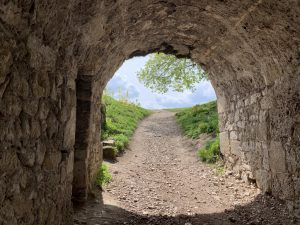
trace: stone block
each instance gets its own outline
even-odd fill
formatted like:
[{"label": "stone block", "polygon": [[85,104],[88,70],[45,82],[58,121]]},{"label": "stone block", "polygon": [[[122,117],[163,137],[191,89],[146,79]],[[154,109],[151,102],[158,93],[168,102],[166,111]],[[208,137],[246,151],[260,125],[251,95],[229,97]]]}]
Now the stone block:
[{"label": "stone block", "polygon": [[103,146],[103,158],[106,159],[112,160],[116,159],[117,153],[117,151],[115,147],[111,146]]},{"label": "stone block", "polygon": [[231,131],[230,134],[230,140],[237,140],[238,138],[238,136],[237,131]]},{"label": "stone block", "polygon": [[4,149],[4,151],[0,151],[0,167],[1,175],[4,173],[10,176],[11,175],[15,173],[21,166],[20,163],[20,161],[17,156],[16,152],[11,149]]},{"label": "stone block", "polygon": [[220,140],[220,149],[222,154],[226,156],[230,155],[230,145],[228,131],[224,131],[219,134]]},{"label": "stone block", "polygon": [[21,162],[24,166],[31,167],[33,167],[35,162],[35,152],[34,152],[30,150],[23,149],[19,152],[18,153],[18,157]]},{"label": "stone block", "polygon": [[227,111],[227,101],[225,97],[226,96],[218,96],[217,106],[218,108],[218,113],[222,113],[226,111]]},{"label": "stone block", "polygon": [[262,110],[263,108],[263,110],[272,108],[273,104],[273,100],[272,100],[271,96],[267,95],[263,97],[260,102],[261,108]]},{"label": "stone block", "polygon": [[252,95],[251,94],[250,100],[250,104],[252,104],[256,103],[261,96],[261,94],[260,93],[256,93]]},{"label": "stone block", "polygon": [[230,140],[230,146],[231,154],[233,154],[237,156],[240,156],[241,152],[241,148],[240,144],[241,145],[240,141],[234,140]]},{"label": "stone block", "polygon": [[56,171],[60,162],[62,157],[61,152],[57,151],[58,152],[47,152],[44,159],[43,165],[43,169],[50,171]]},{"label": "stone block", "polygon": [[65,149],[69,149],[73,148],[73,147],[75,143],[75,138],[76,120],[76,108],[73,108],[70,113],[70,116],[65,128],[64,137],[64,143],[63,141],[64,147]]},{"label": "stone block", "polygon": [[272,141],[271,140],[269,152],[270,168],[273,174],[274,173],[279,173],[277,172],[285,173],[286,171],[286,163],[285,159],[286,159],[285,155],[285,151],[281,143],[282,142]]},{"label": "stone block", "polygon": [[294,187],[294,183],[291,177],[288,173],[284,173],[278,172],[276,174],[272,173],[272,181],[273,179],[272,186],[272,193],[282,199],[287,199],[291,200],[295,198]]},{"label": "stone block", "polygon": [[262,168],[268,171],[269,171],[270,167],[269,156],[269,148],[268,148],[266,143],[262,143],[261,145],[261,149],[262,163]]},{"label": "stone block", "polygon": [[268,193],[271,191],[272,182],[271,177],[271,175],[269,171],[261,169],[259,169],[255,171],[255,176],[257,185],[263,192]]},{"label": "stone block", "polygon": [[38,165],[42,165],[44,160],[46,151],[46,147],[44,143],[40,142],[37,144],[36,155],[36,164]]}]

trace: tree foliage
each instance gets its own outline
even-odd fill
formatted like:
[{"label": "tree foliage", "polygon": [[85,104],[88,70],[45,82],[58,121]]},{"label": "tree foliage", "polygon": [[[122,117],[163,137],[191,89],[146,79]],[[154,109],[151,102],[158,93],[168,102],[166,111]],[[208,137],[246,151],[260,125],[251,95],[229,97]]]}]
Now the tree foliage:
[{"label": "tree foliage", "polygon": [[150,55],[150,60],[148,60],[143,68],[137,74],[140,81],[147,87],[157,92],[161,93],[165,93],[170,90],[180,92],[182,92],[187,89],[193,90],[196,84],[200,82],[201,80],[206,79],[205,73],[204,72],[199,65],[186,58],[178,58],[173,55],[169,55],[162,53],[157,53]]}]

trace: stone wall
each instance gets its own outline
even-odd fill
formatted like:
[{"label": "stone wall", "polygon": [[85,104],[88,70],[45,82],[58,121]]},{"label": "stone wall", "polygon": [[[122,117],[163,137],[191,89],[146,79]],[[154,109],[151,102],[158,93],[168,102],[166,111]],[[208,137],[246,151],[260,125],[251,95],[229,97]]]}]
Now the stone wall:
[{"label": "stone wall", "polygon": [[[252,93],[245,97],[234,95],[225,104],[229,107],[225,110],[220,112],[220,116],[221,120],[220,129],[221,150],[225,157],[227,165],[232,170],[245,181],[254,182],[265,192],[272,194],[287,201],[290,208],[299,216],[300,211],[299,194],[299,163],[298,159],[299,155],[299,129],[300,103],[299,99],[300,87],[300,79],[299,78],[284,80],[278,81],[274,85],[266,88],[261,91]],[[219,104],[224,104],[224,102],[219,101]]]},{"label": "stone wall", "polygon": [[84,201],[90,189],[102,158],[100,143],[100,101],[103,88],[124,60],[131,57],[158,51],[191,58],[205,68],[209,75],[218,96],[218,109],[220,113],[221,145],[228,165],[245,179],[255,180],[261,188],[287,201],[294,212],[299,213],[299,160],[299,142],[300,118],[299,114],[300,40],[300,7],[298,2],[293,0],[224,1],[216,0],[207,1],[201,0],[135,1],[87,0],[49,1],[22,0],[18,1],[1,1],[0,6],[0,189],[0,224],[11,225],[18,224],[53,224],[60,225],[71,224],[72,198],[73,185],[73,200]]},{"label": "stone wall", "polygon": [[[68,10],[62,10],[66,7],[65,2],[58,3],[27,1],[1,1],[0,6],[0,155],[0,224],[6,225],[37,224],[71,224],[72,218],[72,204],[71,200],[72,188],[76,118],[76,90],[75,79],[77,75],[77,67],[73,52],[75,44],[74,36],[67,36],[76,33],[72,31],[72,21],[65,17]],[[68,32],[63,32],[69,25]]]}]

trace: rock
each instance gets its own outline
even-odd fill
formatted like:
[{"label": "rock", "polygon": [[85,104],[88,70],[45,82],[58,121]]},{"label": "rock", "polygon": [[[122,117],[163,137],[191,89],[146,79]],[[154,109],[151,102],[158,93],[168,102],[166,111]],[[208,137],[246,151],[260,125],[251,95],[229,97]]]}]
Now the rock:
[{"label": "rock", "polygon": [[109,146],[103,146],[103,157],[104,159],[115,160],[117,156],[117,151],[115,147]]},{"label": "rock", "polygon": [[111,139],[109,140],[105,140],[101,142],[103,146],[113,146],[115,142],[115,141]]},{"label": "rock", "polygon": [[[77,199],[73,192],[77,187],[86,196],[102,158],[99,136],[101,121],[101,94],[107,83],[122,62],[126,59],[152,52],[165,52],[180,57],[187,57],[204,66],[218,97],[218,106],[221,149],[227,168],[243,171],[242,164],[249,165],[255,174],[247,177],[256,180],[258,187],[290,203],[290,211],[299,212],[299,134],[300,130],[299,99],[300,88],[299,71],[299,1],[294,0],[276,1],[206,1],[158,0],[138,1],[127,0],[117,1],[84,1],[80,0],[58,1],[7,1],[1,1],[0,68],[0,131],[1,179],[5,179],[3,186],[5,196],[0,208],[0,218],[7,224],[72,224],[72,198]],[[34,187],[26,186],[28,190],[19,192],[23,201],[35,187],[40,190],[27,216],[23,217],[14,215],[16,204],[12,208],[10,201],[15,197],[8,194],[13,185],[11,178],[19,181],[23,171],[28,172],[29,182]],[[166,136],[176,134],[176,125],[170,130],[158,125],[170,122],[163,117],[156,121],[155,131],[150,136],[157,141],[148,145],[155,151]],[[171,155],[178,143],[171,143],[167,149],[163,149],[164,156]],[[16,158],[6,158],[16,150],[26,149],[26,154],[20,153]],[[32,131],[22,128],[20,124],[24,115]],[[42,142],[47,151],[37,153],[37,142]],[[179,164],[170,169],[177,173]],[[148,133],[149,127],[144,127],[144,134]],[[146,163],[145,168],[153,167]],[[141,168],[141,180],[144,175]],[[150,156],[145,161],[153,160]],[[40,174],[45,177],[39,180]],[[40,181],[36,184],[30,181]]]},{"label": "rock", "polygon": [[25,150],[25,149],[23,150],[18,153],[18,156],[20,160],[23,165],[29,167],[33,167],[35,162],[35,153],[31,151]]}]

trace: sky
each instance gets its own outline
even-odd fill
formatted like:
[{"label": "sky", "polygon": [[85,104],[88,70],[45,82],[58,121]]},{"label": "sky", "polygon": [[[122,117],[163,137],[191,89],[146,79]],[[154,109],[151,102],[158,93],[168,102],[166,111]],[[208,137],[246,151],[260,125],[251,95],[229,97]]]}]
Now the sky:
[{"label": "sky", "polygon": [[198,84],[193,92],[189,90],[182,92],[176,92],[170,91],[164,94],[155,93],[151,89],[147,88],[139,81],[137,77],[137,73],[145,64],[149,58],[149,56],[143,57],[135,57],[124,62],[122,66],[118,69],[112,78],[107,85],[107,88],[112,95],[116,98],[120,98],[120,91],[123,96],[128,92],[128,97],[130,101],[139,102],[142,107],[150,109],[159,109],[170,108],[187,107],[208,102],[216,99],[214,90],[209,81],[203,81]]}]

